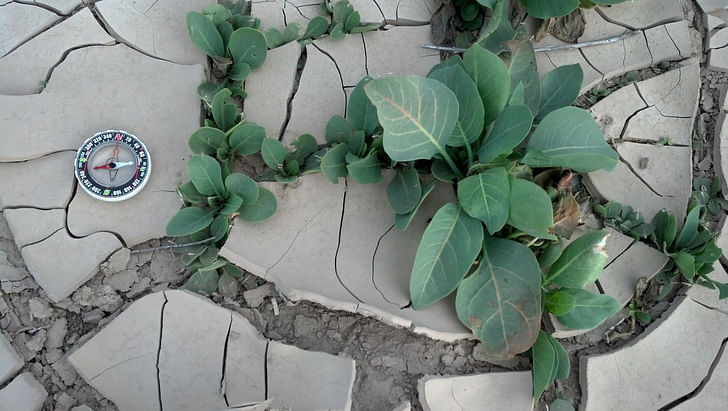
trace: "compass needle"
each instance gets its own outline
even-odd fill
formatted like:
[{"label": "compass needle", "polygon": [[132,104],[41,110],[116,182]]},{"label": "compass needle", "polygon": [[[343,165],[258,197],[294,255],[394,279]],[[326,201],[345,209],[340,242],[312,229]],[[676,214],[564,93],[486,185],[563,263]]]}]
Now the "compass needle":
[{"label": "compass needle", "polygon": [[85,141],[77,153],[75,164],[76,177],[84,190],[93,197],[106,201],[120,201],[131,197],[137,193],[148,181],[151,168],[151,159],[145,146],[137,137],[127,132],[114,130],[108,130],[96,134]]}]

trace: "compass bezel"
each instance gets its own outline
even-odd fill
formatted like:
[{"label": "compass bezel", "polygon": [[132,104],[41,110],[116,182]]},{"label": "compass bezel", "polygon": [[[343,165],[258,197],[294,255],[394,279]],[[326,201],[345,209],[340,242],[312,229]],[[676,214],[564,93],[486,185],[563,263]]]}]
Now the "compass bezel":
[{"label": "compass bezel", "polygon": [[[74,162],[74,173],[79,184],[87,194],[96,199],[109,202],[117,202],[131,198],[141,191],[148,181],[151,173],[151,157],[147,148],[139,138],[132,134],[122,130],[109,129],[97,133],[85,140],[78,150]],[[117,141],[131,151],[136,158],[137,171],[133,177],[119,185],[112,187],[99,183],[87,169],[88,160],[92,155],[94,150],[108,143]]]}]

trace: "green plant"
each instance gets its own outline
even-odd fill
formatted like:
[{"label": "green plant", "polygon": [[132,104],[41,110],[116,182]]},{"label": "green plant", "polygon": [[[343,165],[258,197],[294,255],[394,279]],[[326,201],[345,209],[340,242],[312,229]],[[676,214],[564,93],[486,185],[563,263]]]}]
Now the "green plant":
[{"label": "green plant", "polygon": [[636,322],[638,322],[643,326],[648,325],[651,321],[651,317],[648,312],[643,311],[643,305],[640,301],[632,300],[629,305],[629,316],[632,322],[631,328],[634,329],[636,325]]},{"label": "green plant", "polygon": [[[386,189],[398,229],[406,229],[437,180],[453,185],[458,199],[439,208],[423,235],[414,260],[410,283],[412,308],[421,309],[456,291],[456,309],[459,319],[479,338],[490,358],[507,359],[531,348],[534,359],[534,396],[539,397],[545,386],[569,373],[568,355],[557,341],[539,329],[544,308],[569,327],[580,329],[592,328],[621,308],[610,296],[593,294],[581,288],[596,279],[606,263],[604,248],[607,233],[601,230],[581,236],[564,249],[554,230],[554,203],[545,189],[534,182],[531,171],[565,167],[582,173],[616,166],[617,154],[607,145],[597,124],[585,110],[569,106],[576,98],[583,76],[578,65],[557,68],[539,81],[533,50],[529,42],[510,42],[510,66],[479,45],[434,67],[426,77],[407,75],[361,80],[349,99],[348,119],[336,115],[327,125],[326,140],[330,144],[321,161],[321,170],[333,183],[348,175],[360,183],[374,183],[382,178],[381,168],[391,168],[396,173]],[[554,197],[557,204],[568,195],[557,192]]]},{"label": "green plant", "polygon": [[698,205],[705,206],[707,211],[713,216],[719,216],[721,212],[728,211],[728,202],[723,198],[721,184],[722,186],[722,181],[720,177],[717,177],[712,180],[698,177],[693,180],[693,190],[691,198],[691,205]]},{"label": "green plant", "polygon": [[604,218],[604,225],[615,229],[623,233],[632,237],[636,240],[647,238],[654,230],[654,226],[650,223],[646,223],[642,214],[638,211],[633,210],[631,206],[623,206],[617,202],[608,202],[603,205],[597,204],[593,205],[594,211],[599,215]]}]

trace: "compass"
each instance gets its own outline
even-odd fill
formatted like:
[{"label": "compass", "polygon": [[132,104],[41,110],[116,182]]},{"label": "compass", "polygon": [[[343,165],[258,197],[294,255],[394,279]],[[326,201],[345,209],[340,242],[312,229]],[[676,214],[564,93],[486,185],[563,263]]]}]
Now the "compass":
[{"label": "compass", "polygon": [[77,152],[74,163],[75,175],[81,186],[86,192],[94,198],[105,201],[121,201],[132,197],[138,193],[148,181],[151,170],[151,158],[144,144],[135,136],[124,131],[116,130],[107,130],[96,134],[86,140]]}]

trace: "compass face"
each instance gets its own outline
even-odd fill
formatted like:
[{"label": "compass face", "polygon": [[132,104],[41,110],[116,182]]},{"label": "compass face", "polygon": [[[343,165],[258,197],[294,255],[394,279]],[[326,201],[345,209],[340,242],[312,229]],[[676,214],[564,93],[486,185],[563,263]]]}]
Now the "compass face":
[{"label": "compass face", "polygon": [[105,201],[120,201],[130,198],[138,193],[149,179],[151,168],[151,159],[145,145],[135,136],[124,131],[108,130],[96,134],[85,141],[78,151],[74,162],[75,174],[82,188],[92,197]]}]

